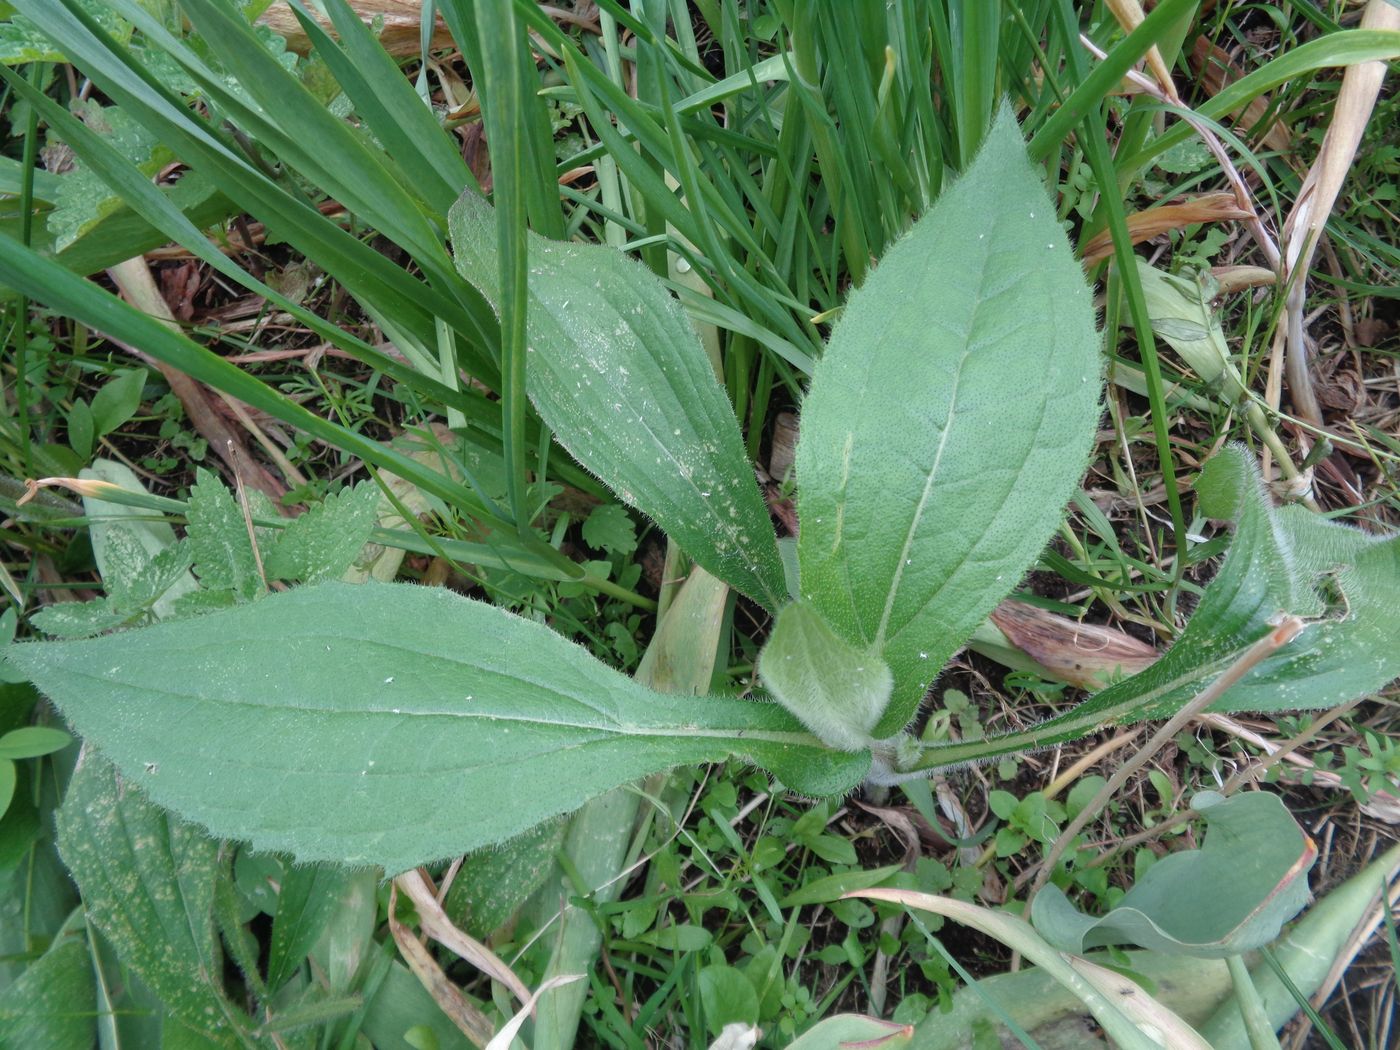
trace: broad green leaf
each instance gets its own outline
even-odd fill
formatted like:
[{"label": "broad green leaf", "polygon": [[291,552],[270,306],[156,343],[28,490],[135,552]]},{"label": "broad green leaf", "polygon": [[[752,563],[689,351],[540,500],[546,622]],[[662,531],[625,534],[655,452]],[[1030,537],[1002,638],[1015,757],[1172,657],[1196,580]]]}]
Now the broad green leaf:
[{"label": "broad green leaf", "polygon": [[373,482],[363,482],[353,488],[329,495],[320,503],[297,517],[281,532],[265,555],[264,566],[269,578],[291,581],[313,581],[341,578],[355,562],[375,526],[380,496],[379,488]]},{"label": "broad green leaf", "polygon": [[784,908],[789,908],[832,901],[852,892],[876,886],[901,870],[903,865],[896,864],[869,870],[854,870],[821,877],[798,888],[780,900],[779,905]]},{"label": "broad green leaf", "polygon": [[[1329,973],[1340,959],[1354,957],[1347,954],[1353,933],[1375,906],[1379,888],[1393,884],[1400,857],[1400,844],[1395,844],[1342,884],[1331,889],[1271,948],[1274,958],[1288,983],[1280,978],[1280,973],[1261,959],[1251,972],[1251,982],[1263,1003],[1270,1023],[1278,1030],[1300,1011],[1299,1000],[1315,995],[1325,984]],[[1201,1031],[1213,1047],[1244,1047],[1250,1042],[1236,996],[1222,1002]]]},{"label": "broad green leaf", "polygon": [[110,433],[131,419],[139,408],[147,374],[144,369],[136,368],[122,371],[104,385],[93,398],[91,406],[98,434],[103,435]]},{"label": "broad green leaf", "polygon": [[893,683],[890,670],[876,651],[854,647],[836,634],[812,605],[799,600],[782,607],[759,659],[759,674],[764,685],[780,703],[829,746],[848,751],[860,751],[874,743],[873,731],[890,700]]},{"label": "broad green leaf", "polygon": [[[55,206],[47,218],[48,229],[53,236],[55,250],[61,251],[95,228],[101,220],[122,208],[122,201],[97,175],[81,164],[76,171],[62,177]],[[94,100],[87,100],[77,105],[75,112],[93,131],[107,138],[116,150],[149,177],[154,177],[160,169],[174,159],[174,154],[159,144],[154,136],[118,107],[104,106]]]},{"label": "broad green leaf", "polygon": [[30,616],[30,623],[51,637],[68,638],[86,637],[125,625],[132,617],[131,613],[115,608],[107,598],[100,598],[81,602],[63,602],[41,608]]},{"label": "broad green leaf", "polygon": [[267,970],[267,986],[269,993],[276,993],[294,973],[314,947],[338,906],[352,874],[346,869],[326,864],[288,865],[282,880],[269,943]]},{"label": "broad green leaf", "polygon": [[837,1014],[820,1021],[787,1046],[787,1050],[843,1050],[847,1047],[859,1046],[865,1050],[897,1050],[909,1046],[914,1034],[914,1027],[863,1015],[851,1014]]},{"label": "broad green leaf", "polygon": [[198,829],[167,816],[102,757],[86,749],[72,777],[58,820],[59,848],[80,889],[89,920],[108,937],[125,963],[156,993],[172,1015],[199,1029],[218,1045],[242,1047],[248,1019],[224,997],[219,982],[223,963],[215,938],[212,909],[219,845]]},{"label": "broad green leaf", "polygon": [[869,756],[829,752],[776,704],[663,696],[622,676],[545,627],[440,589],[403,585],[312,584],[202,617],[84,641],[10,646],[4,654],[59,704],[67,719],[155,800],[223,837],[250,840],[256,848],[292,851],[299,859],[382,865],[389,873],[500,841],[621,784],[678,765],[742,756],[768,768],[794,789],[816,795],[844,791],[868,766]]},{"label": "broad green leaf", "polygon": [[72,742],[72,737],[61,729],[42,726],[26,726],[11,731],[0,737],[0,759],[24,759],[44,756],[62,749]]},{"label": "broad green leaf", "polygon": [[[67,63],[69,57],[54,44],[53,40],[32,21],[20,14],[9,14],[0,25],[0,62],[8,66],[39,62]],[[97,20],[98,24],[115,39],[123,42],[131,37],[132,27],[118,16],[101,0],[80,0],[81,7]]]},{"label": "broad green leaf", "polygon": [[1096,947],[1128,943],[1157,951],[1219,959],[1263,947],[1276,939],[1283,924],[1299,912],[1310,898],[1306,875],[1316,858],[1316,849],[1276,795],[1263,791],[1239,794],[1228,799],[1214,792],[1200,792],[1191,803],[1207,820],[1208,827],[1202,849],[1177,851],[1156,862],[1109,913],[1097,919],[1079,913],[1059,889],[1049,884],[1033,899],[1032,918],[1037,931],[1059,949],[1079,956]]},{"label": "broad green leaf", "polygon": [[187,536],[196,571],[204,588],[229,590],[245,600],[253,597],[263,585],[247,520],[232,494],[212,472],[200,467],[189,497]]},{"label": "broad green leaf", "polygon": [[474,937],[485,940],[498,929],[504,926],[546,879],[554,868],[555,856],[563,842],[568,825],[562,821],[547,821],[498,846],[477,850],[464,859],[444,901],[444,909],[455,925]]},{"label": "broad green leaf", "polygon": [[0,1050],[90,1050],[95,1040],[94,1004],[95,996],[93,973],[80,913],[75,913],[45,953],[27,967],[19,979],[0,992]]},{"label": "broad green leaf", "polygon": [[706,1024],[712,1036],[719,1036],[727,1024],[742,1023],[752,1026],[759,1020],[759,1004],[758,993],[749,977],[742,971],[727,965],[711,965],[703,968],[698,975],[700,997],[704,1010]]},{"label": "broad green leaf", "polygon": [[10,759],[0,759],[0,816],[8,812],[10,804],[14,796],[17,780],[17,771],[14,761]]},{"label": "broad green leaf", "polygon": [[[188,544],[181,543],[158,552],[145,563],[140,574],[123,593],[111,595],[114,606],[129,612],[143,612],[154,609],[158,612],[164,598],[179,591],[179,585],[190,578],[191,554]],[[124,534],[114,531],[112,537]]]},{"label": "broad green leaf", "polygon": [[1099,412],[1101,364],[1091,296],[1038,173],[1030,166],[1011,110],[1004,106],[977,159],[852,295],[817,367],[803,409],[797,461],[801,594],[850,644],[882,653],[894,676],[894,694],[875,734],[889,737],[907,724],[932,678],[1043,550],[1085,468]]},{"label": "broad green leaf", "polygon": [[[542,417],[573,457],[613,488],[624,502],[647,513],[698,563],[742,592],[775,609],[786,593],[773,529],[746,454],[733,411],[685,314],[657,278],[635,261],[608,247],[547,241],[531,235],[529,248],[528,393]],[[492,302],[500,304],[492,210],[478,195],[467,191],[449,216],[454,253],[460,272]]]},{"label": "broad green leaf", "polygon": [[1202,512],[1213,518],[1235,520],[1235,539],[1220,570],[1207,588],[1187,627],[1170,650],[1145,670],[1104,690],[1067,713],[1026,731],[991,737],[982,742],[934,745],[919,763],[926,767],[1020,751],[1086,735],[1100,726],[1171,716],[1232,664],[1286,614],[1302,617],[1307,625],[1295,639],[1250,671],[1210,709],[1218,712],[1324,709],[1382,689],[1400,674],[1400,535],[1374,535],[1324,518],[1299,506],[1274,508],[1249,451],[1240,446],[1230,446],[1206,464],[1196,486]]},{"label": "broad green leaf", "polygon": [[[417,1047],[434,1046],[441,1050],[473,1050],[474,1045],[452,1022],[421,983],[404,965],[396,961],[391,964],[385,977],[376,992],[366,1005],[363,1031],[377,1048],[392,1048],[396,1050],[412,1050]],[[433,1042],[421,1041],[412,1045],[405,1038],[406,1033],[415,1028],[428,1033]]]},{"label": "broad green leaf", "polygon": [[[84,510],[90,521],[89,531],[95,559],[99,572],[110,589],[114,574],[122,573],[122,556],[117,546],[125,539],[135,539],[143,549],[144,558],[139,559],[142,569],[163,552],[176,548],[178,542],[173,527],[162,519],[152,520],[147,510],[103,500],[84,495],[83,501]],[[146,492],[140,480],[130,468],[114,460],[100,458],[80,474],[81,479],[105,481],[131,492]],[[149,605],[158,618],[170,615],[178,598],[197,589],[195,578],[186,567]],[[136,570],[129,575],[139,576],[142,570]]]},{"label": "broad green leaf", "polygon": [[141,582],[148,573],[153,557],[137,532],[124,521],[108,524],[102,534],[102,556],[99,566],[107,595],[117,608],[127,608],[138,589],[142,589]]},{"label": "broad green leaf", "polygon": [[630,556],[637,548],[637,539],[635,526],[626,511],[616,504],[603,504],[593,510],[583,524],[582,533],[584,541],[593,547],[609,552]]},{"label": "broad green leaf", "polygon": [[92,454],[95,437],[95,429],[91,408],[85,400],[75,400],[65,418],[67,430],[68,443],[80,460],[85,460]]}]

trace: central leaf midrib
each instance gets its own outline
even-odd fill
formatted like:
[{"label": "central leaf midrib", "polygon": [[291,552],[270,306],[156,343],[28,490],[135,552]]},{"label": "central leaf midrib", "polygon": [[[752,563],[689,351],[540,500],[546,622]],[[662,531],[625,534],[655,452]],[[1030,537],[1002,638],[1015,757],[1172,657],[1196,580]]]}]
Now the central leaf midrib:
[{"label": "central leaf midrib", "polygon": [[[617,736],[700,739],[746,740],[795,746],[820,747],[819,741],[809,733],[759,729],[742,724],[735,726],[649,726],[620,721],[609,724],[547,719],[540,717],[465,710],[456,711],[401,708],[397,711],[383,708],[352,710],[308,706],[292,702],[271,705],[233,696],[203,696],[159,688],[150,684],[119,681],[119,685],[183,701],[302,715],[350,717],[427,718],[461,718],[513,723],[545,729],[562,729],[613,734]],[[70,667],[66,672],[74,677],[112,684],[114,680],[102,675]],[[575,699],[556,692],[556,696]]]},{"label": "central leaf midrib", "polygon": [[999,229],[999,222],[993,225],[986,239],[980,242],[984,246],[981,257],[978,261],[977,296],[966,324],[960,327],[963,347],[952,376],[952,388],[949,394],[947,419],[940,435],[937,449],[894,567],[894,575],[888,589],[873,643],[877,651],[884,651],[888,626],[898,594],[907,561],[940,470],[942,458],[957,418],[957,396],[963,370],[972,354],[967,346],[976,330],[978,317],[987,298],[985,294],[988,264]]}]

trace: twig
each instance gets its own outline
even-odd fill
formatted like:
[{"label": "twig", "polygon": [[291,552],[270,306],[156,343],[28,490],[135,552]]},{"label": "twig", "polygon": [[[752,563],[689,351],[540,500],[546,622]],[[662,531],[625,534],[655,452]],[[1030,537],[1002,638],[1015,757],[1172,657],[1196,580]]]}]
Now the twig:
[{"label": "twig", "polygon": [[[1317,157],[1304,180],[1284,226],[1285,256],[1281,275],[1288,284],[1285,369],[1296,413],[1316,427],[1323,427],[1322,413],[1311,384],[1304,313],[1306,274],[1330,216],[1380,92],[1387,66],[1383,61],[1354,64],[1346,68],[1333,110],[1334,114]],[[1400,29],[1400,8],[1385,0],[1369,0],[1360,24],[1363,29]]]},{"label": "twig", "polygon": [[227,444],[228,459],[236,465],[232,471],[236,495],[245,523],[256,567],[265,592],[268,588],[268,582],[259,546],[251,508],[246,489],[242,479],[242,472],[237,468],[238,450],[231,439]]}]

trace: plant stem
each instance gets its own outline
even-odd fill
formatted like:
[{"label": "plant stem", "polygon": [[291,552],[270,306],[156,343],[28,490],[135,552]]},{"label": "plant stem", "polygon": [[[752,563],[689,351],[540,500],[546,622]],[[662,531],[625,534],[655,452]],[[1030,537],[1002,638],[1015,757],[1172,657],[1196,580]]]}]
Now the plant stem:
[{"label": "plant stem", "polygon": [[[29,386],[27,378],[29,300],[21,293],[16,300],[15,356],[16,374],[15,396],[21,461],[26,474],[32,476],[34,469],[29,420]],[[25,128],[20,191],[20,240],[25,247],[29,247],[32,239],[34,178],[37,159],[38,110],[32,103],[28,108],[28,115]],[[42,82],[42,64],[34,63],[30,70],[30,80],[38,89]]]},{"label": "plant stem", "polygon": [[1226,959],[1235,993],[1235,999],[1239,1006],[1250,1042],[1251,1050],[1281,1050],[1281,1046],[1265,1013],[1263,1004],[1242,956],[1233,954]]},{"label": "plant stem", "polygon": [[1258,640],[1208,686],[1158,729],[1139,752],[1122,765],[1060,834],[1043,862],[1027,898],[1027,907],[1050,877],[1059,859],[1078,835],[1126,783],[1193,718],[1217,702],[1224,693],[1261,662],[1294,639],[1303,630],[1304,622],[1296,616],[1287,616],[1268,634]]}]

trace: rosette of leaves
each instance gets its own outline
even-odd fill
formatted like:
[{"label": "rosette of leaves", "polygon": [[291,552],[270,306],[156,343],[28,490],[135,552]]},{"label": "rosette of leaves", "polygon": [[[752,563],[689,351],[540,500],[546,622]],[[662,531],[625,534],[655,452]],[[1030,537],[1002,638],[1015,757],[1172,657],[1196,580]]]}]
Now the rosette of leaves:
[{"label": "rosette of leaves", "polygon": [[[1310,622],[1292,646],[1263,662],[1221,698],[1222,710],[1322,707],[1381,687],[1400,671],[1400,612],[1388,598],[1400,576],[1400,540],[1367,536],[1295,508],[1273,509],[1243,451],[1229,450],[1209,466],[1198,488],[1206,514],[1236,521],[1236,544],[1177,646],[1155,665],[1039,728],[929,748],[901,735],[942,665],[1031,566],[1058,525],[1087,461],[1100,411],[1100,357],[1091,296],[1009,110],[1003,110],[976,161],[890,251],[850,300],[811,381],[797,461],[801,526],[796,593],[789,595],[778,547],[728,402],[681,308],[649,271],[610,248],[531,239],[525,334],[528,396],[561,445],[628,503],[647,514],[706,569],[778,616],[759,668],[772,700],[669,697],[626,678],[546,627],[439,589],[396,584],[309,583],[275,595],[233,587],[235,605],[198,617],[87,639],[15,645],[5,655],[55,701],[72,726],[155,801],[221,835],[310,859],[381,865],[390,873],[505,839],[622,784],[678,765],[737,757],[769,769],[785,786],[814,795],[843,793],[872,773],[886,779],[1083,735],[1104,724],[1166,715],[1181,707],[1289,612]],[[491,209],[468,194],[449,217],[457,270],[492,305],[500,296]],[[112,318],[137,334],[143,322],[112,304]]]}]

